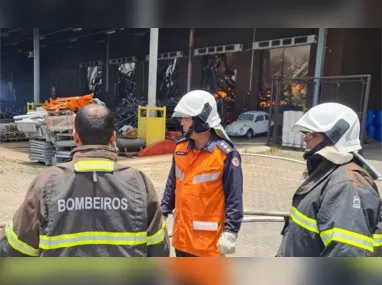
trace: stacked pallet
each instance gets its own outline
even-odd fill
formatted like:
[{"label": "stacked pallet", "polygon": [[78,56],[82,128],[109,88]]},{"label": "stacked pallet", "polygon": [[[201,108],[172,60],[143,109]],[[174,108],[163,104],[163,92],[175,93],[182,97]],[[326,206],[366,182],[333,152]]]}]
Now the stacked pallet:
[{"label": "stacked pallet", "polygon": [[16,124],[14,123],[8,123],[4,124],[0,124],[0,141],[14,141],[27,140],[27,139],[24,133],[19,131]]},{"label": "stacked pallet", "polygon": [[29,159],[32,160],[41,162],[48,166],[53,164],[53,158],[55,154],[55,147],[52,143],[40,140],[36,140],[32,139],[33,140],[29,140]]},{"label": "stacked pallet", "polygon": [[53,162],[54,164],[66,162],[71,160],[71,154],[72,150],[76,145],[73,138],[71,130],[67,132],[65,132],[55,133],[55,139],[54,143],[55,147],[55,154]]}]

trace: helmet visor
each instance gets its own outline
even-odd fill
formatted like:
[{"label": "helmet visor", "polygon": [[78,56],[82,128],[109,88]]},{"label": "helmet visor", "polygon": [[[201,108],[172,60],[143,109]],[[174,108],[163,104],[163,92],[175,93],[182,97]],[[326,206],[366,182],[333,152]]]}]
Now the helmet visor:
[{"label": "helmet visor", "polygon": [[180,118],[187,117],[191,117],[190,115],[182,113],[183,112],[174,111],[172,115],[173,118],[177,118],[176,117]]},{"label": "helmet visor", "polygon": [[297,134],[303,135],[305,136],[306,134],[311,133],[314,131],[310,129],[302,126],[300,125],[294,125],[291,130],[294,132],[299,133]]}]

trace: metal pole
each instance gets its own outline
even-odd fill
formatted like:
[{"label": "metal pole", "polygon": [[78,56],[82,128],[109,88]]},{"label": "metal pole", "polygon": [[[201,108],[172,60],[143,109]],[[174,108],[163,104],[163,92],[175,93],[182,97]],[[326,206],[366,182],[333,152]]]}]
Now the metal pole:
[{"label": "metal pole", "polygon": [[275,80],[273,79],[272,78],[271,85],[270,97],[269,114],[268,130],[267,135],[267,145],[270,145],[271,130],[272,118],[274,121],[274,116],[272,116],[272,106],[273,96]]},{"label": "metal pole", "polygon": [[1,27],[0,29],[0,99],[2,99],[2,95],[1,80],[2,79],[1,76],[2,76],[1,69],[2,64],[1,63]]},{"label": "metal pole", "polygon": [[106,77],[105,81],[106,85],[105,91],[108,92],[109,92],[109,68],[110,70],[109,61],[109,50],[110,42],[110,38],[109,36],[107,37],[106,46]]},{"label": "metal pole", "polygon": [[314,77],[317,78],[315,81],[313,99],[313,106],[317,105],[318,104],[320,85],[320,79],[317,79],[323,76],[323,69],[325,56],[326,44],[326,29],[324,28],[320,28],[319,31],[318,39],[317,48],[316,58],[315,73]]},{"label": "metal pole", "polygon": [[34,61],[34,102],[39,104],[40,100],[40,40],[39,31],[38,27],[33,29],[34,33],[34,55],[33,53]]},{"label": "metal pole", "polygon": [[272,141],[272,145],[277,145],[278,141],[277,132],[278,134],[278,123],[280,100],[281,100],[280,96],[281,90],[281,86],[279,86],[283,83],[281,82],[282,78],[278,76],[276,78],[276,92],[275,97],[274,116],[273,137]]},{"label": "metal pole", "polygon": [[[360,137],[361,145],[362,147],[364,144],[365,139],[366,133],[365,135],[366,119],[368,106],[369,96],[371,84],[371,75],[368,75],[367,78],[366,89],[365,94],[363,107],[362,114],[362,120]],[[360,153],[361,155],[363,151],[363,150],[361,148]]]},{"label": "metal pole", "polygon": [[150,44],[149,65],[149,72],[148,76],[149,80],[148,85],[148,105],[152,107],[156,107],[156,101],[157,69],[158,47],[159,28],[150,28]]},{"label": "metal pole", "polygon": [[187,91],[188,93],[191,89],[192,70],[192,56],[194,44],[194,28],[192,28],[190,29],[189,46],[189,51],[188,66],[187,83]]},{"label": "metal pole", "polygon": [[[250,75],[249,86],[249,93],[251,92],[252,88],[252,82],[253,70],[254,58],[254,54],[255,50],[253,49],[252,48],[251,61]],[[254,28],[253,31],[253,38],[252,42],[255,42],[256,28]]]}]

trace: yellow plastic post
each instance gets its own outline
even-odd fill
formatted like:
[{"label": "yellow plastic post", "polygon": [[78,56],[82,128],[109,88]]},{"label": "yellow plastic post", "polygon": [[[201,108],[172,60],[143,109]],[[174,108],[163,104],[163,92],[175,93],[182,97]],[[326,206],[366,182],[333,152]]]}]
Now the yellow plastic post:
[{"label": "yellow plastic post", "polygon": [[36,108],[43,105],[42,103],[27,102],[27,112],[31,112],[36,110]]},{"label": "yellow plastic post", "polygon": [[138,137],[144,139],[147,146],[157,142],[165,140],[166,120],[166,107],[162,107],[138,106]]}]

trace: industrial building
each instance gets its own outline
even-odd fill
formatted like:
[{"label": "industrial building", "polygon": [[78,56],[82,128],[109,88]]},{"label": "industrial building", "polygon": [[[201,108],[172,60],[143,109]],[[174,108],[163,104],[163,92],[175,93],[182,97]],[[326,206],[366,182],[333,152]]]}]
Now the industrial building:
[{"label": "industrial building", "polygon": [[[381,29],[260,29],[131,29],[117,28],[91,29],[81,28],[47,29],[1,29],[1,98],[3,107],[10,103],[15,108],[24,108],[29,101],[43,103],[51,97],[53,89],[56,97],[82,96],[91,93],[117,113],[118,129],[127,123],[136,126],[136,118],[126,119],[140,105],[167,106],[167,117],[179,98],[190,89],[206,89],[216,96],[224,124],[235,120],[239,114],[245,111],[261,110],[269,113],[279,128],[268,129],[268,143],[275,143],[275,136],[280,136],[283,123],[279,123],[283,110],[306,110],[318,102],[335,101],[349,105],[359,113],[363,128],[363,135],[367,134],[367,111],[372,110],[376,115],[381,108]],[[166,127],[168,131],[177,130],[177,125],[168,118]],[[375,123],[373,138],[379,140],[381,126]],[[121,111],[120,104],[131,108]]]}]

